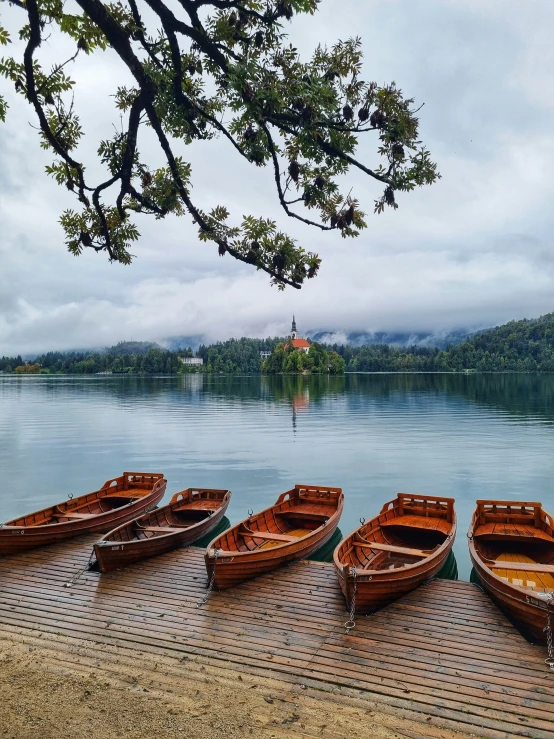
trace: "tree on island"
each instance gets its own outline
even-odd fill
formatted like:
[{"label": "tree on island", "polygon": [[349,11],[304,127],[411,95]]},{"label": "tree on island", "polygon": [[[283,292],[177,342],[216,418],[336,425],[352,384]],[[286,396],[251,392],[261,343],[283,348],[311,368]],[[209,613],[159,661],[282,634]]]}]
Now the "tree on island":
[{"label": "tree on island", "polygon": [[[70,6],[60,0],[10,0],[14,14],[21,14],[25,53],[0,60],[0,72],[32,106],[38,119],[41,146],[55,155],[46,172],[76,195],[78,210],[67,210],[60,216],[69,252],[79,256],[85,247],[107,253],[111,261],[131,263],[130,245],[140,237],[131,215],[140,212],[158,217],[188,213],[198,227],[200,240],[213,242],[221,256],[227,254],[268,273],[279,288],[289,285],[298,288],[317,273],[321,259],[305,250],[270,219],[232,214],[221,204],[204,211],[192,199],[192,168],[181,156],[182,146],[224,137],[237,153],[256,167],[270,166],[279,203],[287,215],[323,231],[336,231],[343,237],[356,236],[365,226],[364,213],[349,186],[338,187],[351,167],[373,178],[380,190],[373,209],[379,214],[386,206],[397,208],[396,193],[433,183],[439,176],[427,150],[418,139],[417,108],[393,83],[383,86],[361,79],[362,55],[360,38],[338,41],[331,49],[319,46],[306,62],[287,41],[284,26],[300,13],[314,14],[321,0],[181,0],[172,4],[159,0],[120,0],[108,4],[95,0],[77,0]],[[114,51],[122,65],[114,104],[119,123],[112,138],[98,142],[98,157],[107,172],[104,181],[94,182],[77,150],[83,134],[74,81],[69,76],[70,65],[78,55],[93,55],[109,48]],[[40,61],[41,43],[48,38],[50,50],[64,36],[73,40],[75,53],[47,70]],[[139,139],[147,126],[153,133],[163,157],[163,167],[148,163],[139,152]],[[355,157],[361,135],[375,136],[380,163],[372,169]],[[0,45],[11,42],[8,32],[0,25]],[[5,120],[8,105],[0,95],[0,120]]]},{"label": "tree on island", "polygon": [[337,352],[328,350],[320,344],[313,342],[307,354],[283,343],[278,344],[262,365],[262,371],[266,374],[289,374],[300,373],[323,374],[343,374],[345,370],[345,361]]}]

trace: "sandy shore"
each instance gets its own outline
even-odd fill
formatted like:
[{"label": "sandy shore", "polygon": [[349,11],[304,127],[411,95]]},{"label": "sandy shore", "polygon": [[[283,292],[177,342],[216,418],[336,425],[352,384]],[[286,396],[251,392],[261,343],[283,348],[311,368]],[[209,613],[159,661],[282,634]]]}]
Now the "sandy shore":
[{"label": "sandy shore", "polygon": [[312,691],[303,686],[240,673],[227,667],[219,668],[198,657],[182,661],[175,658],[123,654],[114,647],[97,648],[85,641],[34,633],[21,629],[9,629],[0,633],[0,737],[10,739],[142,739],[151,735],[156,739],[232,739],[252,736],[273,739],[285,737],[329,737],[391,739],[433,737],[444,739],[461,739],[470,736],[440,728],[430,716],[418,715],[415,719],[403,712],[362,701],[345,701],[334,695]]}]

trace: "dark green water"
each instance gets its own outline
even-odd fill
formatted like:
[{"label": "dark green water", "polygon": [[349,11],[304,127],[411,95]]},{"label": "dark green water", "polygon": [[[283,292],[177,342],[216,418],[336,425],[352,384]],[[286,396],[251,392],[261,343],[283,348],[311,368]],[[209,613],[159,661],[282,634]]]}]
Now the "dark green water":
[{"label": "dark green water", "polygon": [[340,528],[345,534],[357,526],[360,517],[370,518],[399,491],[455,496],[459,525],[455,551],[460,578],[469,579],[466,532],[476,497],[540,500],[554,513],[554,375],[353,375],[340,378],[260,377],[213,377],[190,375],[170,378],[60,377],[0,377],[0,522],[75,494],[89,491],[125,470],[164,472],[168,480],[168,496],[188,486],[229,487],[234,495],[227,516],[233,524],[245,516],[247,510],[265,507],[296,482],[342,486],[347,500]]}]

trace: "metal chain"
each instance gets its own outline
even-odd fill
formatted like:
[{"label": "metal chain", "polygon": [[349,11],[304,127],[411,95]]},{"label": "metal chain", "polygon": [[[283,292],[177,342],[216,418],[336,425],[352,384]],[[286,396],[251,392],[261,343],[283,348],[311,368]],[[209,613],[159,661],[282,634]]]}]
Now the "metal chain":
[{"label": "metal chain", "polygon": [[546,632],[548,657],[545,660],[545,664],[549,666],[552,671],[554,671],[554,650],[552,633],[551,622],[551,612],[550,607],[554,598],[554,593],[548,593],[546,602],[547,612],[547,617],[546,626],[544,630]]},{"label": "metal chain", "polygon": [[85,572],[89,569],[93,561],[94,557],[94,547],[86,565],[75,573],[69,581],[63,585],[68,588],[74,586]]},{"label": "metal chain", "polygon": [[356,568],[354,565],[351,570],[353,581],[353,588],[351,600],[351,604],[349,616],[349,620],[345,622],[344,627],[347,635],[355,627],[355,623],[354,619],[355,615],[356,600],[357,588],[357,577]]},{"label": "metal chain", "polygon": [[210,596],[214,586],[216,569],[217,558],[220,551],[216,548],[214,551],[214,560],[212,574],[210,581],[208,585],[206,594],[202,600],[198,603],[196,607],[198,608],[205,604],[208,600]]}]

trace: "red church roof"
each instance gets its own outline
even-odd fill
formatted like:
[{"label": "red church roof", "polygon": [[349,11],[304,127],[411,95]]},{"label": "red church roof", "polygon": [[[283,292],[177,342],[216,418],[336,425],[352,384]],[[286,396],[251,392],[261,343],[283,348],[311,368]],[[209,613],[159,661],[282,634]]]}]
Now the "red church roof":
[{"label": "red church roof", "polygon": [[[308,348],[311,346],[310,344],[306,339],[302,338],[297,338],[291,340],[292,347],[296,349],[304,348]],[[287,346],[288,348],[288,343]]]}]

